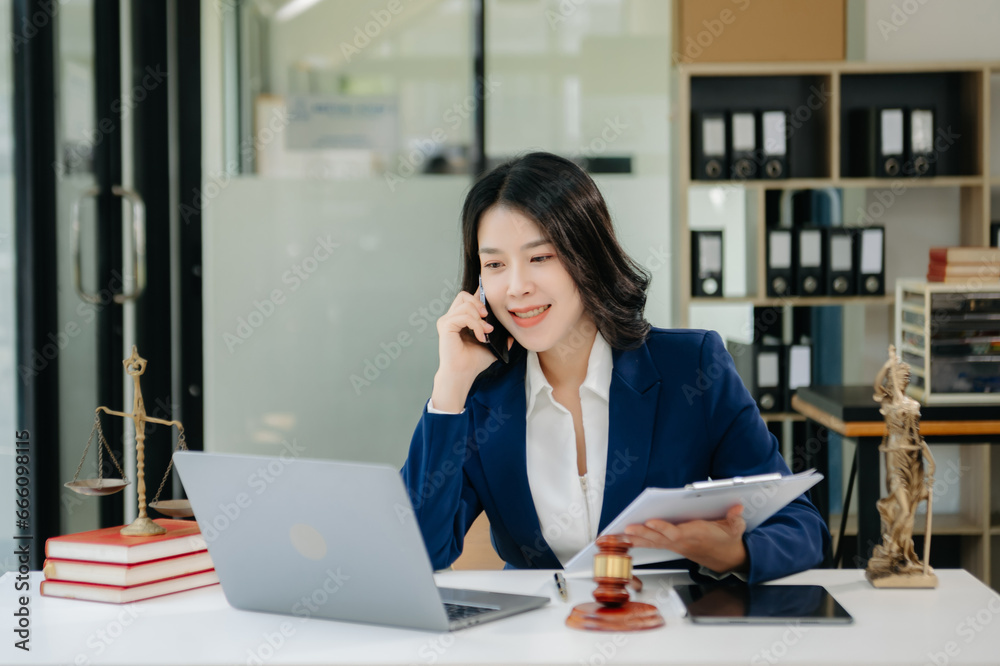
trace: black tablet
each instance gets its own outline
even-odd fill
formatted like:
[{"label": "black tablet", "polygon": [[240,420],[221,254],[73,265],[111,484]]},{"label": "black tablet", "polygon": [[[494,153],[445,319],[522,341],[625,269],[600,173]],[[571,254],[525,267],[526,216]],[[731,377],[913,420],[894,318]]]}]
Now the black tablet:
[{"label": "black tablet", "polygon": [[679,585],[674,587],[687,608],[688,616],[694,623],[719,624],[780,624],[796,622],[806,624],[851,624],[854,618],[821,586],[809,585],[779,585]]}]

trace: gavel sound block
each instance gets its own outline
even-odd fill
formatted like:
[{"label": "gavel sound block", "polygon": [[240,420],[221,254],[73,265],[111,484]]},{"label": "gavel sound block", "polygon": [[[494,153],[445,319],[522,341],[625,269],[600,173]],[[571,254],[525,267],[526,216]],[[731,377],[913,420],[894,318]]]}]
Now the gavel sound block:
[{"label": "gavel sound block", "polygon": [[625,536],[606,535],[596,540],[600,552],[594,556],[594,580],[598,585],[593,594],[596,601],[577,605],[566,620],[567,626],[575,629],[605,631],[639,631],[663,626],[665,622],[655,606],[643,603],[630,601],[626,587],[632,580],[632,558],[627,554],[633,543]]}]

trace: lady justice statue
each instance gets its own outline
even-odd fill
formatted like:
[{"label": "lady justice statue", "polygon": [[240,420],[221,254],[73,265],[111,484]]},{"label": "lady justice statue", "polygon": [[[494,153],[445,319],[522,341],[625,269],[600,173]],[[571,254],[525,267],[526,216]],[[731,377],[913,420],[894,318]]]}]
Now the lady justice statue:
[{"label": "lady justice statue", "polygon": [[[885,453],[887,497],[878,501],[877,507],[881,517],[882,543],[876,546],[868,562],[866,577],[876,587],[937,587],[937,578],[928,564],[931,536],[934,462],[931,452],[919,432],[920,403],[904,394],[910,378],[908,365],[897,360],[895,346],[890,346],[888,360],[879,371],[874,386],[874,400],[881,403],[880,413],[884,416],[887,431],[878,450]],[[915,552],[913,538],[914,521],[919,503],[927,500],[927,515],[922,564]],[[923,468],[925,459],[928,469]]]}]

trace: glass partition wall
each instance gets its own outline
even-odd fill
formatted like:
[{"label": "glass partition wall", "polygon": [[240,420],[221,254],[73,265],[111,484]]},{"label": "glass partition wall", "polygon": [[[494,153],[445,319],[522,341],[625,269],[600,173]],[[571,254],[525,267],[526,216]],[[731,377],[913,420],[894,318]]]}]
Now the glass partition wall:
[{"label": "glass partition wall", "polygon": [[[411,0],[350,2],[291,0],[287,2],[221,2],[203,12],[205,55],[203,66],[205,169],[201,199],[204,263],[205,450],[402,463],[415,424],[428,397],[437,363],[436,321],[456,296],[459,277],[459,213],[478,161],[479,138],[485,134],[486,164],[536,149],[555,151],[586,163],[607,197],[626,248],[654,275],[648,315],[655,325],[669,326],[668,126],[669,4],[651,0],[600,0],[581,4],[532,1]],[[485,126],[476,119],[479,101],[485,105]],[[478,74],[476,53],[485,52]]]},{"label": "glass partition wall", "polygon": [[[435,320],[457,294],[458,207],[470,182],[468,158],[472,140],[473,44],[470,3],[445,1],[245,3],[221,14],[221,28],[238,43],[224,42],[224,171],[216,177],[207,169],[203,215],[206,450],[398,462],[429,392],[437,355]],[[213,137],[206,131],[206,152]]]}]

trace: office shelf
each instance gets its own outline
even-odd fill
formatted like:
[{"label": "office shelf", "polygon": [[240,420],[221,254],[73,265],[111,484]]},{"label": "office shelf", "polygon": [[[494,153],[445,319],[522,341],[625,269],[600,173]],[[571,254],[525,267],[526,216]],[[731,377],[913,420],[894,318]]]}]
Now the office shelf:
[{"label": "office shelf", "polygon": [[833,180],[832,187],[853,188],[882,189],[924,187],[929,188],[985,186],[985,179],[981,176],[961,176],[907,177],[903,176],[896,178],[841,178]]},{"label": "office shelf", "polygon": [[690,188],[733,187],[742,188],[748,190],[780,190],[803,189],[813,189],[831,186],[831,178],[795,178],[791,179],[757,180],[691,180]]},{"label": "office shelf", "polygon": [[689,303],[693,305],[744,304],[750,304],[756,307],[804,306],[823,306],[859,304],[868,305],[892,305],[895,299],[893,295],[885,295],[883,296],[829,296],[807,297],[792,296],[786,297],[725,297],[721,298],[705,297],[691,297]]},{"label": "office shelf", "polygon": [[[991,217],[990,187],[1000,186],[1000,174],[991,177],[989,152],[982,147],[989,135],[991,107],[1000,101],[991,99],[990,76],[1000,72],[1000,63],[977,62],[903,63],[708,63],[678,65],[677,161],[676,202],[678,212],[676,277],[680,295],[675,319],[682,326],[688,325],[691,304],[746,302],[764,306],[837,304],[828,298],[817,302],[787,299],[704,299],[691,297],[689,191],[698,188],[736,187],[756,196],[748,198],[748,214],[758,233],[748,233],[751,254],[755,256],[755,285],[765,285],[764,209],[765,191],[834,188],[875,189],[960,188],[960,207],[957,218],[963,245],[986,245]],[[804,109],[816,91],[822,91],[823,104],[814,106],[793,134],[789,146],[790,178],[784,180],[708,181],[691,178],[690,124],[692,111],[726,108],[750,108],[773,104],[773,108]],[[939,152],[939,175],[928,177],[871,178],[850,176],[846,169],[850,140],[846,119],[849,109],[882,104],[871,95],[900,104],[933,104],[939,111],[938,126],[953,126],[963,139],[954,148]],[[869,303],[891,305],[888,299]],[[888,286],[894,276],[886,275]]]},{"label": "office shelf", "polygon": [[[688,327],[692,313],[714,305],[744,305],[785,309],[859,304],[890,307],[896,302],[893,286],[898,276],[886,274],[886,296],[796,297],[757,297],[766,284],[766,228],[768,192],[833,188],[872,191],[958,189],[957,208],[953,220],[942,222],[957,227],[961,245],[988,245],[990,220],[1000,212],[992,210],[992,195],[1000,185],[1000,165],[991,168],[989,146],[1000,130],[989,125],[1000,102],[993,76],[1000,84],[1000,62],[876,63],[852,62],[793,62],[785,63],[710,63],[682,64],[677,67],[677,111],[675,116],[676,178],[673,185],[676,306],[673,321]],[[795,127],[789,141],[788,180],[709,181],[692,179],[691,121],[693,112],[768,108],[789,110],[789,124]],[[850,113],[853,109],[892,106],[935,109],[935,126],[957,132],[962,138],[944,150],[938,150],[934,177],[862,178],[853,171]],[[747,289],[752,295],[723,298],[692,297],[691,282],[691,193],[706,188],[736,188],[745,194]],[[962,445],[961,464],[972,469],[961,478],[960,514],[935,514],[933,534],[958,536],[962,547],[962,565],[988,584],[994,572],[1000,582],[1000,486],[990,478],[1000,478],[1000,451],[989,452],[995,447]],[[771,426],[796,419],[795,415],[780,413],[764,416]],[[856,519],[849,518],[848,534],[857,534]],[[839,530],[839,516],[831,516],[831,531]],[[892,229],[884,242],[893,244]],[[924,530],[921,517],[916,531]]]},{"label": "office shelf", "polygon": [[749,190],[788,190],[817,189],[827,187],[873,189],[891,189],[969,187],[1000,185],[1000,178],[989,179],[979,175],[971,176],[898,177],[894,178],[856,178],[848,177],[826,178],[799,178],[764,180],[691,180],[690,188],[737,187]]},{"label": "office shelf", "polygon": [[678,65],[678,69],[690,76],[708,77],[713,76],[805,76],[886,73],[965,72],[978,72],[983,70],[1000,73],[1000,62],[963,61],[878,63],[869,63],[861,61],[810,61],[805,62],[749,63],[695,63]]}]

